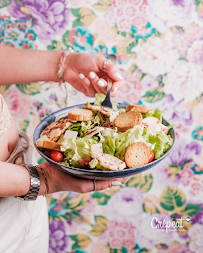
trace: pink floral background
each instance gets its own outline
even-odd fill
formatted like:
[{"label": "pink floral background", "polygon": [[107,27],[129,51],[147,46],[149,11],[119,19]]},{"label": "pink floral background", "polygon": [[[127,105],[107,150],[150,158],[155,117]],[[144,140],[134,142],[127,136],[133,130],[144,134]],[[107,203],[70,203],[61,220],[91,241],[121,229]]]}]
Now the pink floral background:
[{"label": "pink floral background", "polygon": [[[77,52],[87,52],[93,54],[100,54],[106,57],[113,53],[117,55],[117,65],[123,75],[126,85],[114,100],[128,104],[142,104],[151,108],[158,108],[162,110],[166,119],[172,124],[176,124],[177,141],[171,154],[159,164],[147,172],[135,176],[123,187],[113,187],[104,191],[85,194],[78,194],[71,192],[66,192],[49,195],[47,199],[49,213],[50,233],[49,253],[133,253],[137,252],[164,253],[203,253],[203,155],[202,151],[203,131],[203,0],[92,0],[88,1],[60,0],[44,0],[38,1],[20,0],[9,0],[0,2],[0,44],[18,48],[51,50],[64,49],[71,47]],[[19,128],[28,134],[31,143],[34,130],[38,123],[49,114],[64,107],[93,100],[78,92],[69,84],[61,85],[51,82],[46,84],[38,83],[31,83],[7,86],[0,86],[0,93],[2,93]],[[166,226],[161,229],[151,227],[151,222],[155,217],[160,222],[166,222],[183,220],[183,227],[167,232]],[[44,162],[35,152],[36,157],[39,163]],[[65,96],[66,91],[65,85],[69,96]]]}]

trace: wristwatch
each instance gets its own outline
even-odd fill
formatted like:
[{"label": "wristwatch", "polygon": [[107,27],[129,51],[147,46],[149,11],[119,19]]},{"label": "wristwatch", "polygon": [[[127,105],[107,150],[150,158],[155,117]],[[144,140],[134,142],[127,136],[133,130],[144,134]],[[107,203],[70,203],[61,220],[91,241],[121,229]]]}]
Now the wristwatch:
[{"label": "wristwatch", "polygon": [[32,165],[25,164],[23,165],[30,173],[31,181],[30,188],[29,192],[24,196],[16,196],[16,198],[22,201],[25,201],[36,200],[37,197],[39,192],[40,184],[39,174],[36,168]]}]

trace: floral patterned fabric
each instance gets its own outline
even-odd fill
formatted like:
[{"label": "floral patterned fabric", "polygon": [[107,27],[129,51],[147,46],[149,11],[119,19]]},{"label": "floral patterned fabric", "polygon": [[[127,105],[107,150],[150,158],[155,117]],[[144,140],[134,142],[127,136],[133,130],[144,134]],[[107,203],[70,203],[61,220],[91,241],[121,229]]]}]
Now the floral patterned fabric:
[{"label": "floral patterned fabric", "polygon": [[9,112],[6,104],[1,94],[0,95],[0,139],[2,138],[10,126],[11,124],[11,116],[10,112]]},{"label": "floral patterned fabric", "polygon": [[[168,157],[149,171],[132,177],[124,187],[113,187],[104,191],[85,194],[66,192],[49,195],[47,201],[49,210],[50,234],[49,253],[122,253],[148,252],[167,253],[203,253],[203,155],[202,151],[203,129],[203,0],[92,0],[88,1],[62,0],[19,0],[0,0],[0,44],[21,48],[55,50],[71,47],[77,52],[87,52],[93,54],[101,54],[108,58],[108,54],[113,53],[117,55],[118,59],[117,64],[125,80],[125,87],[115,100],[129,104],[137,103],[153,108],[158,108],[162,110],[166,119],[172,124],[176,124],[177,141],[173,150]],[[67,84],[68,98],[65,97],[66,91],[65,86],[51,82],[46,84],[38,83],[30,83],[0,87],[0,91],[8,105],[10,112],[15,119],[20,129],[28,134],[32,143],[32,135],[37,124],[45,117],[51,113],[67,106],[94,100],[86,97]],[[36,154],[39,164],[44,160]]]}]

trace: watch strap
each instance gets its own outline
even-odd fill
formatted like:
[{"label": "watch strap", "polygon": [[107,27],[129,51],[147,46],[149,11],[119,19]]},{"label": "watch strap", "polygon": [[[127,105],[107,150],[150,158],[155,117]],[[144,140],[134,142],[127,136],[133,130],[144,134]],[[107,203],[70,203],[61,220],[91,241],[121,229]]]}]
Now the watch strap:
[{"label": "watch strap", "polygon": [[30,185],[30,189],[28,193],[24,196],[17,196],[16,198],[20,200],[25,201],[36,200],[37,197],[39,192],[40,184],[39,174],[36,168],[32,165],[31,165],[25,164],[27,165],[23,165],[30,173],[31,182]]}]

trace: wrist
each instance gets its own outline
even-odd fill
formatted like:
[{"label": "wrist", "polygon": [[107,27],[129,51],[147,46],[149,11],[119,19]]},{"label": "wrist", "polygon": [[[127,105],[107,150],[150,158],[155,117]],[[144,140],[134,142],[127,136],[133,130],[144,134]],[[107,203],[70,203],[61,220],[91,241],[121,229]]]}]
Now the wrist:
[{"label": "wrist", "polygon": [[[55,170],[53,165],[47,162],[45,162],[39,166],[43,169],[46,179],[47,179],[47,183],[49,188],[48,194],[50,194],[59,191],[57,188],[57,185],[56,180],[52,181],[52,178],[55,178]],[[47,191],[47,189],[44,178],[41,171],[39,167],[37,167],[37,169],[40,175],[40,183],[41,189],[40,187],[39,195],[45,195]]]},{"label": "wrist", "polygon": [[47,194],[47,190],[43,175],[41,170],[40,167],[36,166],[35,167],[37,170],[39,174],[40,184],[40,186],[38,196],[42,195],[46,195]]},{"label": "wrist", "polygon": [[67,70],[69,66],[67,58],[68,59],[70,59],[70,55],[73,51],[73,50],[70,46],[68,49],[64,50],[61,56],[58,66],[58,77],[60,81],[60,83],[65,82],[65,79],[67,82],[67,79],[64,78],[64,73],[68,71]]},{"label": "wrist", "polygon": [[58,67],[61,57],[61,56],[63,52],[63,50],[52,50],[54,51],[49,51],[47,52],[51,54],[50,58],[51,58],[49,69],[50,73],[50,76],[49,81],[53,81],[58,82],[60,81],[60,78],[58,76]]}]

